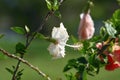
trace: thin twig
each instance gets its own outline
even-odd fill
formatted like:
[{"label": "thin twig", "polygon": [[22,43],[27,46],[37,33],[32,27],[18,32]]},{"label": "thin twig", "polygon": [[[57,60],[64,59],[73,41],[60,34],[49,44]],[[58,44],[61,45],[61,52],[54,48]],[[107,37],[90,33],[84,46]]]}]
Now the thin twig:
[{"label": "thin twig", "polygon": [[32,41],[40,30],[41,30],[48,19],[52,14],[53,16],[54,11],[49,11],[45,17],[45,18],[41,23],[40,27],[36,30],[31,38],[26,45],[26,48],[30,45]]},{"label": "thin twig", "polygon": [[51,80],[51,78],[40,70],[39,68],[34,66],[26,60],[14,55],[15,54],[11,54],[3,49],[0,48],[0,51],[5,55],[9,57],[20,61],[25,64],[29,67],[35,71],[40,75],[48,80]]},{"label": "thin twig", "polygon": [[[45,23],[48,19],[54,12],[55,11],[52,11],[48,12],[45,18],[42,22],[39,28],[34,32],[33,36],[29,39],[29,36],[27,34],[26,39],[26,48],[24,49],[27,49],[31,43],[32,41],[40,30],[42,29]],[[19,68],[21,61],[22,60],[18,60],[18,62],[15,69],[14,73],[12,77],[12,80],[16,80],[15,77],[16,79],[16,74]],[[21,58],[25,57],[24,56],[24,54],[21,54]]]}]

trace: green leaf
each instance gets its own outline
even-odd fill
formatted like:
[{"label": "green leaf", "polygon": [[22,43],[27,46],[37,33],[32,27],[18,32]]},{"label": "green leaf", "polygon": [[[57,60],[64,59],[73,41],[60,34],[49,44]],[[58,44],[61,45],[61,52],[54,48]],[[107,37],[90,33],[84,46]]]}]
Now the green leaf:
[{"label": "green leaf", "polygon": [[113,17],[116,21],[120,21],[120,9],[119,9],[115,11],[113,15]]},{"label": "green leaf", "polygon": [[43,34],[39,33],[37,33],[36,38],[45,39],[45,36]]},{"label": "green leaf", "polygon": [[54,39],[50,37],[47,37],[40,33],[37,33],[36,38],[43,39],[50,42],[55,43],[56,43],[58,42]]},{"label": "green leaf", "polygon": [[71,73],[69,74],[65,74],[65,76],[67,79],[68,80],[77,80],[75,76]]},{"label": "green leaf", "polygon": [[79,63],[79,68],[78,66],[77,70],[82,73],[84,71],[85,67],[85,65],[80,64],[82,65],[80,65]]},{"label": "green leaf", "polygon": [[20,34],[25,34],[25,32],[24,28],[20,27],[11,27],[11,31],[12,30],[17,33]]},{"label": "green leaf", "polygon": [[55,11],[55,16],[59,18],[61,18],[62,17],[60,12],[59,11]]},{"label": "green leaf", "polygon": [[19,42],[19,43],[16,44],[16,53],[23,54],[27,51],[24,50],[27,48],[23,45],[25,44],[23,44]]},{"label": "green leaf", "polygon": [[88,65],[90,66],[86,69],[88,75],[89,74],[91,76],[95,76],[96,67],[95,69],[92,65]]},{"label": "green leaf", "polygon": [[58,0],[54,0],[54,6],[57,6],[58,4]]},{"label": "green leaf", "polygon": [[119,9],[115,11],[111,19],[111,21],[113,24],[119,35],[120,33],[120,9]]},{"label": "green leaf", "polygon": [[86,59],[84,58],[86,57],[81,57],[77,59],[79,63],[86,64],[88,63]]},{"label": "green leaf", "polygon": [[95,59],[95,54],[92,54],[89,58],[89,62],[90,64],[94,64],[94,62],[93,62]]},{"label": "green leaf", "polygon": [[87,80],[87,73],[86,69],[84,69],[82,77],[83,77],[83,80]]},{"label": "green leaf", "polygon": [[63,72],[65,72],[73,68],[77,67],[77,63],[75,62],[78,60],[74,59],[72,59],[68,61],[68,63],[64,68]]},{"label": "green leaf", "polygon": [[24,69],[23,69],[19,71],[18,70],[16,77],[17,80],[21,80],[21,77],[23,74]]},{"label": "green leaf", "polygon": [[95,53],[93,54],[89,57],[89,68],[87,70],[88,74],[92,75],[93,77],[94,74],[98,74],[100,69],[100,66],[101,68],[103,64],[99,58],[99,56]]},{"label": "green leaf", "polygon": [[68,65],[67,64],[64,68],[63,72],[69,71],[72,67],[73,68],[72,66]]},{"label": "green leaf", "polygon": [[79,71],[79,72],[83,72],[84,68],[85,70],[85,65],[87,64],[83,64],[87,62],[81,62],[85,60],[82,60],[83,58],[80,59],[73,59],[69,60],[67,65],[65,66],[63,71],[65,72],[68,71],[73,68]]},{"label": "green leaf", "polygon": [[11,70],[12,69],[6,68],[5,68],[9,73],[13,74],[15,72]]},{"label": "green leaf", "polygon": [[83,42],[83,46],[85,51],[89,49],[90,47],[90,41],[87,41],[87,40]]},{"label": "green leaf", "polygon": [[115,38],[115,34],[118,32],[113,28],[112,23],[108,22],[105,22],[105,27],[107,31],[107,33],[108,33],[110,37]]},{"label": "green leaf", "polygon": [[52,2],[49,0],[45,0],[47,4],[47,8],[50,10],[52,10]]},{"label": "green leaf", "polygon": [[54,0],[53,9],[55,11],[59,9],[59,4],[58,0]]},{"label": "green leaf", "polygon": [[101,27],[100,30],[100,36],[104,37],[106,33],[106,31],[105,27]]},{"label": "green leaf", "polygon": [[96,54],[97,53],[93,53],[89,58],[89,63],[96,68],[99,67],[100,63],[99,59]]},{"label": "green leaf", "polygon": [[100,37],[98,39],[102,38],[101,39],[101,40],[106,41],[107,40],[109,36],[107,32],[106,33],[106,28],[102,26],[100,29]]}]

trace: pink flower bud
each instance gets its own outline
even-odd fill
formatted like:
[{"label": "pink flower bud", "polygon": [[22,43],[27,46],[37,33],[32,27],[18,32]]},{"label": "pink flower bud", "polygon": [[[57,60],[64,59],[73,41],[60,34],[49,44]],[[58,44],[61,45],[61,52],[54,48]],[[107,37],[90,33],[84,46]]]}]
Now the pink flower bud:
[{"label": "pink flower bud", "polygon": [[92,38],[92,37],[94,34],[95,28],[94,27],[94,23],[89,13],[82,13],[80,16],[81,19],[78,31],[79,39],[83,39],[83,40]]}]

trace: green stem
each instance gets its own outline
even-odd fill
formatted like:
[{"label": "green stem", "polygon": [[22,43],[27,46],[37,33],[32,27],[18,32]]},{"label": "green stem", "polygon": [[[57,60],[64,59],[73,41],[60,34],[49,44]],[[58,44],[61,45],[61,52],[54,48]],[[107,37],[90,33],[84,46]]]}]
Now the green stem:
[{"label": "green stem", "polygon": [[[17,72],[20,66],[21,61],[19,59],[18,62],[14,71],[12,78],[12,80],[17,80],[16,77]],[[22,54],[20,58],[23,58],[23,56]]]},{"label": "green stem", "polygon": [[92,0],[88,0],[88,1],[83,11],[85,13],[89,13],[90,9],[93,5],[93,4]]},{"label": "green stem", "polygon": [[79,80],[83,80],[83,72],[77,72],[76,75],[77,73],[76,79]]}]

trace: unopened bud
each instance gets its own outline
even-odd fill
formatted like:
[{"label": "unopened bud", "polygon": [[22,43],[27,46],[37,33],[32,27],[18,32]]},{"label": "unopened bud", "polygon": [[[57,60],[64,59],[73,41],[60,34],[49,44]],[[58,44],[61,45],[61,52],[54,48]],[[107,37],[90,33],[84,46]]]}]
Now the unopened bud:
[{"label": "unopened bud", "polygon": [[26,26],[28,25],[25,25],[25,29],[28,34],[30,31],[30,29]]},{"label": "unopened bud", "polygon": [[88,39],[92,38],[92,37],[94,34],[95,28],[94,27],[94,23],[89,13],[84,13],[80,15],[81,20],[80,23],[78,31],[79,39],[85,40]]}]

